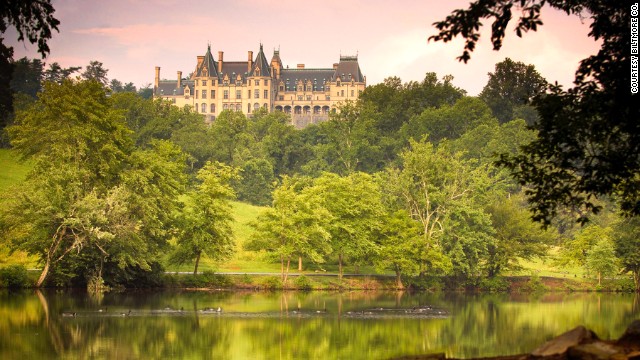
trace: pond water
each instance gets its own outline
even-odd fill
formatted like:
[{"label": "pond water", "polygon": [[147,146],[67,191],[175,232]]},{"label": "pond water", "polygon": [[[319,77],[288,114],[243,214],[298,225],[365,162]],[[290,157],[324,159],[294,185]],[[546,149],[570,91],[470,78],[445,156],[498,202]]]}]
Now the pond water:
[{"label": "pond water", "polygon": [[478,295],[431,293],[347,292],[231,292],[227,291],[195,292],[133,292],[90,295],[83,292],[5,292],[0,292],[0,359],[367,359],[383,359],[412,354],[444,353],[449,357],[469,358],[529,352],[547,340],[579,325],[585,325],[604,339],[618,338],[633,320],[640,318],[640,304],[636,294],[558,293],[537,296],[498,294]]}]

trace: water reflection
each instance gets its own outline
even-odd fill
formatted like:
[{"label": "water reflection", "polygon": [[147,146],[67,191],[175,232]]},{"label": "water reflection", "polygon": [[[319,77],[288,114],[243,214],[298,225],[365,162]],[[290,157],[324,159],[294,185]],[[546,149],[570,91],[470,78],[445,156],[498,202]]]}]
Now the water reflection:
[{"label": "water reflection", "polygon": [[522,295],[474,295],[456,294],[353,292],[344,293],[306,292],[131,292],[119,294],[89,295],[85,293],[45,292],[0,293],[0,358],[107,358],[130,359],[165,358],[282,359],[388,358],[401,355],[443,352],[450,357],[476,357],[527,352],[548,339],[578,325],[584,325],[594,330],[602,338],[618,338],[631,321],[639,317],[638,298],[635,294],[562,293],[533,297]]}]

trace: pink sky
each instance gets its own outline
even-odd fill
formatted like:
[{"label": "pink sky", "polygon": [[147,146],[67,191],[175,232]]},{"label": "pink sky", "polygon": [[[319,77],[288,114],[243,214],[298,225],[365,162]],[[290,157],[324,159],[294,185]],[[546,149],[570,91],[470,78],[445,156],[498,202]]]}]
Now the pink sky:
[{"label": "pink sky", "polygon": [[[274,49],[279,47],[283,65],[293,67],[302,62],[308,67],[330,67],[343,55],[358,55],[361,69],[370,85],[381,82],[388,76],[399,76],[403,82],[422,80],[426,72],[436,72],[439,77],[449,74],[454,75],[454,84],[468,91],[470,95],[477,95],[486,83],[487,73],[494,70],[494,65],[507,57],[533,65],[547,80],[570,86],[580,60],[597,52],[599,45],[588,37],[588,22],[545,7],[542,17],[545,24],[536,32],[517,38],[513,32],[509,33],[501,51],[492,51],[488,31],[484,33],[468,64],[459,63],[455,58],[462,53],[463,42],[459,40],[447,44],[428,42],[427,38],[435,33],[432,23],[443,19],[454,9],[467,7],[469,1],[457,0],[333,0],[311,1],[287,0],[270,1],[256,0],[219,1],[191,0],[113,0],[105,1],[83,0],[54,0],[55,16],[61,21],[60,30],[49,43],[52,52],[45,62],[57,62],[66,67],[87,65],[91,59],[101,61],[109,71],[108,77],[142,86],[153,82],[155,66],[160,66],[162,78],[174,79],[179,69],[185,76],[194,69],[197,55],[204,55],[209,42],[216,59],[218,51],[224,51],[226,61],[246,61],[248,49],[256,53],[263,42],[266,56],[270,59]],[[5,42],[14,46],[14,58],[37,57],[35,46],[17,43],[13,33],[6,33]],[[483,28],[491,29],[488,22]]]}]

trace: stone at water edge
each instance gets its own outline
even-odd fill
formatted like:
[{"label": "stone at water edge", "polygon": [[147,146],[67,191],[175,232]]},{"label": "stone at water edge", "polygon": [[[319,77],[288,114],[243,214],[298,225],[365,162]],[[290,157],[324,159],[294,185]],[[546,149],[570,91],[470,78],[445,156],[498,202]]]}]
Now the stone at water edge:
[{"label": "stone at water edge", "polygon": [[564,354],[570,347],[591,342],[598,340],[597,335],[583,326],[579,326],[574,329],[567,332],[547,342],[533,351],[531,355],[535,357],[543,357]]},{"label": "stone at water edge", "polygon": [[631,346],[635,348],[640,349],[640,320],[634,320],[631,324],[626,330],[624,334],[618,339],[617,344],[621,346]]}]

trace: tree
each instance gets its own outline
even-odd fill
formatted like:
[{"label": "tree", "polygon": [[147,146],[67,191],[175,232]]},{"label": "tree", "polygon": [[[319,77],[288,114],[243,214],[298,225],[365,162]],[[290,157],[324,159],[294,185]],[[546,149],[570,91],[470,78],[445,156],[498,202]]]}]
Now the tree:
[{"label": "tree", "polygon": [[547,247],[555,236],[554,231],[541,229],[539,225],[531,220],[530,214],[524,206],[522,196],[514,195],[506,199],[502,198],[496,200],[487,207],[495,233],[495,238],[488,244],[488,255],[485,267],[489,277],[494,277],[506,270],[520,270],[519,259],[529,260],[545,256]]},{"label": "tree", "polygon": [[620,260],[621,265],[625,271],[631,272],[633,275],[636,291],[640,291],[640,238],[638,235],[640,232],[640,219],[637,217],[621,219],[614,225],[614,233],[613,237],[616,255]]},{"label": "tree", "polygon": [[14,68],[11,83],[11,88],[14,93],[22,93],[34,99],[36,98],[37,94],[41,89],[41,85],[43,74],[43,63],[38,59],[34,59],[30,60],[25,57],[13,63]]},{"label": "tree", "polygon": [[564,244],[560,254],[560,258],[559,260],[561,264],[574,264],[583,267],[588,271],[592,269],[588,265],[589,252],[602,240],[611,241],[612,231],[612,227],[604,227],[594,224],[590,224],[582,229],[573,239]]},{"label": "tree", "polygon": [[232,164],[236,155],[240,153],[248,147],[249,137],[247,133],[248,121],[246,116],[240,112],[226,110],[222,112],[210,126],[209,133],[213,146],[213,152],[212,159],[227,164]]},{"label": "tree", "polygon": [[51,39],[53,30],[58,31],[59,21],[53,16],[54,10],[50,0],[31,1],[13,0],[6,0],[0,7],[0,130],[4,129],[8,124],[9,115],[13,110],[10,85],[13,69],[11,61],[13,57],[13,47],[4,45],[4,33],[11,27],[16,29],[18,36],[18,42],[27,40],[32,44],[37,43],[38,52],[44,57],[50,52],[47,42]]},{"label": "tree", "polygon": [[601,280],[603,276],[610,276],[615,274],[618,270],[618,260],[616,257],[614,246],[610,239],[601,239],[589,250],[587,258],[587,265],[589,269],[594,271],[597,273],[598,281],[598,285],[601,285]]},{"label": "tree", "polygon": [[103,67],[103,63],[98,61],[92,60],[85,68],[84,72],[81,75],[82,78],[88,80],[94,80],[106,86],[108,84],[108,80],[107,76],[108,70]]},{"label": "tree", "polygon": [[324,263],[326,255],[331,252],[330,237],[327,227],[333,217],[322,204],[322,200],[317,192],[305,180],[284,177],[282,184],[273,192],[273,205],[259,215],[254,227],[256,231],[252,235],[250,242],[245,245],[248,250],[263,250],[277,258],[281,265],[281,275],[283,286],[287,282],[291,259],[306,257],[317,263]]},{"label": "tree", "polygon": [[256,158],[246,161],[242,166],[242,178],[233,185],[238,194],[238,199],[256,205],[264,206],[269,205],[272,201],[272,194],[276,180],[274,174],[272,165],[268,160],[260,158]]},{"label": "tree", "polygon": [[548,93],[536,97],[533,102],[541,119],[534,125],[538,133],[537,139],[523,148],[523,154],[503,157],[499,163],[510,169],[521,184],[530,186],[527,196],[534,211],[534,219],[549,224],[562,205],[580,212],[579,221],[586,222],[590,213],[597,213],[601,208],[594,199],[605,196],[615,196],[626,215],[640,215],[640,142],[640,111],[638,94],[630,91],[631,75],[629,70],[631,35],[629,25],[631,20],[629,8],[616,3],[593,0],[559,1],[478,0],[471,3],[467,10],[456,10],[444,20],[433,24],[440,32],[429,39],[447,42],[459,35],[466,39],[464,50],[459,59],[466,62],[480,37],[479,29],[483,19],[494,19],[491,39],[495,50],[500,49],[514,6],[521,15],[516,25],[516,35],[521,36],[523,31],[536,30],[542,23],[540,16],[543,3],[569,14],[591,17],[592,22],[589,36],[602,42],[598,53],[583,60],[577,70],[573,88],[565,91],[558,86],[550,86]]},{"label": "tree", "polygon": [[330,236],[333,253],[338,256],[339,278],[342,279],[344,263],[348,261],[358,264],[378,251],[375,241],[375,234],[379,231],[381,218],[384,214],[380,189],[370,174],[356,172],[343,177],[332,173],[324,173],[314,181],[314,190],[319,194],[323,206],[328,212],[331,220],[326,228]]},{"label": "tree", "polygon": [[377,133],[374,127],[374,118],[378,115],[373,112],[373,108],[360,103],[347,102],[339,107],[338,111],[330,115],[330,120],[319,124],[319,130],[325,140],[315,146],[316,157],[322,159],[328,167],[324,170],[344,175],[348,175],[357,171],[373,172],[381,167],[381,156],[376,137]]},{"label": "tree", "polygon": [[235,194],[229,183],[237,176],[237,171],[231,167],[218,163],[207,163],[198,173],[197,178],[201,182],[194,191],[189,192],[183,209],[179,217],[179,232],[177,238],[177,245],[171,257],[171,262],[180,264],[186,261],[195,260],[194,275],[197,274],[198,266],[202,255],[206,255],[211,259],[218,261],[229,258],[233,253],[235,247],[231,225],[233,221],[232,212],[230,201],[235,198]]},{"label": "tree", "polygon": [[[489,79],[479,96],[491,109],[494,115],[501,123],[505,123],[516,118],[516,114],[526,114],[527,112],[520,109],[527,107],[535,97],[542,94],[546,88],[547,84],[546,80],[539,74],[533,65],[527,65],[521,62],[515,62],[509,58],[495,65],[495,71],[489,74]],[[529,125],[533,124],[537,119],[537,114],[533,111],[526,120]]]},{"label": "tree", "polygon": [[378,253],[374,260],[376,267],[381,270],[391,270],[395,272],[396,278],[396,289],[403,289],[402,275],[417,275],[419,268],[419,247],[421,235],[421,231],[420,224],[411,218],[409,214],[402,209],[390,214],[386,214],[382,222],[378,241],[379,249]]},{"label": "tree", "polygon": [[80,70],[82,67],[75,67],[63,68],[56,62],[52,62],[54,63],[49,64],[49,68],[43,72],[43,81],[55,82],[59,84],[65,79],[68,79],[74,73]]},{"label": "tree", "polygon": [[36,164],[22,191],[14,195],[11,209],[4,213],[8,229],[14,236],[15,246],[31,253],[39,254],[44,262],[44,267],[36,286],[42,285],[51,267],[73,250],[80,251],[100,237],[91,224],[92,211],[82,210],[90,198],[103,197],[117,181],[118,171],[126,157],[130,144],[127,129],[111,110],[104,90],[98,83],[89,81],[76,83],[65,81],[62,85],[47,83],[37,102],[29,109],[16,115],[16,124],[8,129],[12,145],[23,157],[33,157]]},{"label": "tree", "polygon": [[400,129],[405,145],[409,138],[418,140],[427,135],[430,142],[437,143],[443,139],[448,139],[453,140],[458,138],[468,131],[482,124],[493,125],[496,121],[486,104],[477,98],[471,97],[462,97],[456,101],[453,106],[445,105],[439,108],[429,108],[424,110],[421,114],[414,116]]}]

